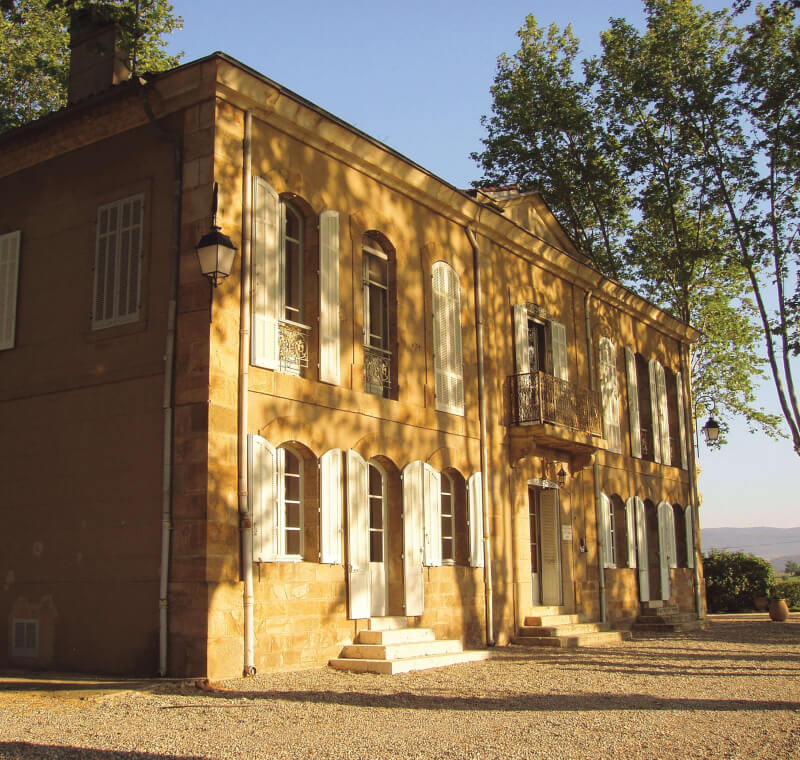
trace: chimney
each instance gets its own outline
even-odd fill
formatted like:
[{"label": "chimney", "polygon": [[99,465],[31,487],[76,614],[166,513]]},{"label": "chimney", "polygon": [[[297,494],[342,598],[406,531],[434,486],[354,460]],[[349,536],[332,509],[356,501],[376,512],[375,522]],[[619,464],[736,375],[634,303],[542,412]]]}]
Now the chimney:
[{"label": "chimney", "polygon": [[72,104],[129,79],[131,72],[127,57],[119,47],[119,26],[97,8],[86,8],[72,14],[70,29],[70,64],[68,88],[68,104]]}]

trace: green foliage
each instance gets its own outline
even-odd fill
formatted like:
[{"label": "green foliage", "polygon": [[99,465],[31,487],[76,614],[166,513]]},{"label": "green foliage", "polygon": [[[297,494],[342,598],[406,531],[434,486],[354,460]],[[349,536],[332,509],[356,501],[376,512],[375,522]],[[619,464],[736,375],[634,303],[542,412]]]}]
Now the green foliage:
[{"label": "green foliage", "polygon": [[775,583],[772,597],[785,599],[789,608],[795,611],[800,611],[800,578],[794,578],[796,579],[780,580]]},{"label": "green foliage", "polygon": [[[537,188],[579,245],[595,246],[600,237],[581,236],[580,230],[611,230],[604,255],[589,254],[607,275],[620,276],[661,307],[703,330],[692,357],[695,417],[703,416],[714,406],[724,434],[728,418],[743,417],[751,427],[772,436],[781,436],[784,421],[800,454],[800,416],[793,387],[791,356],[800,350],[800,192],[800,33],[795,16],[797,3],[777,1],[757,9],[755,22],[737,25],[738,14],[729,11],[709,12],[688,0],[643,0],[647,27],[642,32],[622,19],[613,19],[601,36],[602,54],[579,64],[578,43],[568,27],[562,34],[553,26],[545,36],[531,15],[519,33],[522,46],[514,58],[500,57],[493,92],[493,116],[483,120],[487,133],[482,153],[473,154],[484,171],[483,183],[519,182],[525,188]],[[768,414],[755,405],[755,386],[766,377],[774,379],[782,416]],[[769,289],[778,309],[770,314],[764,294]],[[605,187],[616,203],[597,203]]]},{"label": "green foliage", "polygon": [[796,576],[800,576],[800,564],[794,561],[788,560],[785,565],[785,573],[789,575]]},{"label": "green foliage", "polygon": [[71,11],[93,6],[103,9],[109,17],[117,20],[121,28],[121,46],[136,63],[135,71],[142,72],[165,70],[178,64],[180,56],[166,56],[164,36],[182,27],[181,17],[174,15],[171,3],[166,0],[110,0],[101,3],[87,0],[0,0],[0,132],[25,124],[65,105],[69,62],[69,20]]},{"label": "green foliage", "polygon": [[707,608],[712,612],[734,612],[752,609],[754,596],[770,596],[775,582],[773,568],[767,560],[747,553],[712,550],[703,560],[703,569],[706,587]]}]

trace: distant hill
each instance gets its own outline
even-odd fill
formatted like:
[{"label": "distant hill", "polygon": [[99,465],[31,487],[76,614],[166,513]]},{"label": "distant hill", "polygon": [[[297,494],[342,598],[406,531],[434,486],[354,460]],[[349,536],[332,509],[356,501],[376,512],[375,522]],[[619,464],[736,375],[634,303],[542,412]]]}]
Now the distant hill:
[{"label": "distant hill", "polygon": [[794,561],[800,563],[800,526],[792,528],[752,527],[748,528],[738,528],[728,527],[702,529],[701,535],[704,554],[713,549],[728,549],[734,551],[742,551],[759,556],[770,561],[777,572],[783,572],[787,561]]}]

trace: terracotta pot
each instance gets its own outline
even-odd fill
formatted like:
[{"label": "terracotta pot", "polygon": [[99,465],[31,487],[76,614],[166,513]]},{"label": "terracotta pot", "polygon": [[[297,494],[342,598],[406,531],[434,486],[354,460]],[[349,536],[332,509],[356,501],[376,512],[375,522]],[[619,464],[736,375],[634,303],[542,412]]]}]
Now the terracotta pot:
[{"label": "terracotta pot", "polygon": [[772,599],[770,603],[769,612],[770,617],[773,621],[782,622],[786,621],[789,616],[789,610],[786,601],[783,599]]},{"label": "terracotta pot", "polygon": [[769,606],[769,601],[767,597],[761,596],[756,596],[753,600],[754,608],[758,611],[763,612],[767,610]]}]

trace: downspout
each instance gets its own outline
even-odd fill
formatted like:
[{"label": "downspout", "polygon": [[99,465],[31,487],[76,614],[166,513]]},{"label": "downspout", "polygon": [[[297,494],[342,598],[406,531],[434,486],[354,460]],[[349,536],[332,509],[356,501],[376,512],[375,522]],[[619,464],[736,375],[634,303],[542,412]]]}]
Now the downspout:
[{"label": "downspout", "polygon": [[248,110],[245,114],[243,147],[242,224],[242,239],[240,313],[240,340],[239,344],[237,445],[238,449],[238,484],[242,572],[243,576],[244,650],[243,676],[252,676],[256,674],[254,662],[254,601],[252,547],[252,516],[249,511],[247,473],[247,450],[248,394],[250,354],[250,278],[252,221],[251,216],[251,160],[252,113]]},{"label": "downspout", "polygon": [[170,299],[168,305],[166,342],[164,358],[165,365],[162,407],[163,417],[162,507],[161,526],[161,559],[159,581],[159,659],[158,674],[163,677],[168,673],[168,593],[172,522],[173,424],[176,320],[178,290],[182,213],[182,177],[183,155],[181,140],[158,123],[147,98],[146,81],[140,78],[140,98],[149,121],[164,139],[173,145],[173,191],[172,196],[173,214],[173,253],[170,269]]},{"label": "downspout", "polygon": [[[607,615],[606,591],[604,562],[605,546],[605,536],[601,528],[603,524],[599,463],[596,452],[592,455],[593,463],[594,493],[597,534],[599,581],[599,598],[601,613],[601,622],[607,622]],[[593,360],[593,350],[591,330],[590,305],[592,295],[591,291],[587,291],[584,301],[585,326],[587,345],[587,358],[590,389],[595,392],[597,386]]]},{"label": "downspout", "polygon": [[483,348],[484,341],[481,281],[480,252],[475,236],[471,228],[467,226],[465,231],[473,252],[474,286],[474,295],[476,314],[476,331],[478,378],[480,452],[484,557],[484,574],[486,637],[487,646],[495,646],[493,626],[493,594],[491,560],[491,541],[489,511],[489,475],[487,429],[487,405],[485,387],[484,356]]},{"label": "downspout", "polygon": [[694,586],[696,613],[699,620],[704,617],[703,612],[700,571],[701,554],[699,524],[699,509],[700,505],[694,441],[695,440],[693,423],[694,417],[691,412],[693,408],[693,398],[692,379],[690,370],[689,349],[688,344],[681,344],[681,361],[683,365],[683,375],[686,379],[684,385],[684,393],[689,397],[684,405],[684,416],[689,418],[684,420],[689,434],[686,436],[688,445],[690,474],[690,497],[693,503],[692,516],[692,537],[693,545],[689,548],[693,552],[694,566],[693,582]]}]

